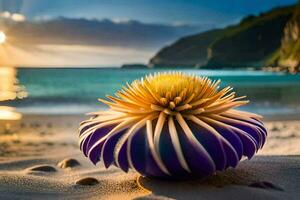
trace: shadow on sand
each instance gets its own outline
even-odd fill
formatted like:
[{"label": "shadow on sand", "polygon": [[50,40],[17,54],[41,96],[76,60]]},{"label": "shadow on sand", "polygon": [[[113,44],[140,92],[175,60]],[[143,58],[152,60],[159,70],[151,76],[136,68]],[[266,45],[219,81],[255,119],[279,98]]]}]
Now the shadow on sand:
[{"label": "shadow on sand", "polygon": [[247,160],[240,163],[236,169],[229,169],[224,172],[219,172],[212,176],[203,180],[183,181],[168,181],[152,179],[145,177],[140,177],[138,180],[138,184],[142,187],[152,192],[150,195],[139,198],[140,199],[206,199],[240,199],[244,200],[251,199],[298,199],[300,196],[299,186],[300,188],[300,156],[256,156],[251,161]]}]

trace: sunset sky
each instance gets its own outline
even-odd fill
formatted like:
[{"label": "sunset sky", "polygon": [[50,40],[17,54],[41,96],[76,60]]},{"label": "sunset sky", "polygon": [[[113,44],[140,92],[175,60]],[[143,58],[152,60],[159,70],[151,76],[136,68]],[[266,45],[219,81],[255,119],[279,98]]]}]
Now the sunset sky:
[{"label": "sunset sky", "polygon": [[[33,66],[72,66],[76,65],[117,66],[126,63],[139,62],[146,63],[159,49],[183,36],[198,33],[210,29],[236,23],[243,17],[250,14],[258,14],[269,10],[274,7],[293,4],[298,0],[227,0],[219,1],[213,0],[209,1],[205,0],[129,0],[90,0],[86,1],[80,0],[0,0],[0,32],[5,32],[7,39],[4,45],[0,46],[0,65]],[[4,20],[16,21],[20,23],[1,23]],[[76,63],[72,58],[76,57]]]}]

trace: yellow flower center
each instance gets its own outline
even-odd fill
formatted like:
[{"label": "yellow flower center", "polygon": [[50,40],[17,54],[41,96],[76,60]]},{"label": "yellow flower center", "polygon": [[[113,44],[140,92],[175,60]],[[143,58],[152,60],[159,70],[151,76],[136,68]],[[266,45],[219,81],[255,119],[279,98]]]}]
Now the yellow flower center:
[{"label": "yellow flower center", "polygon": [[206,115],[220,113],[232,108],[242,105],[249,101],[237,101],[245,97],[240,97],[236,98],[234,92],[231,92],[232,88],[228,87],[218,90],[220,81],[213,81],[206,77],[200,77],[192,75],[184,74],[180,72],[168,72],[166,73],[158,73],[154,75],[149,75],[140,80],[133,81],[132,84],[129,84],[121,90],[117,92],[115,97],[111,96],[107,96],[111,101],[101,99],[99,100],[110,106],[111,109],[117,112],[130,116],[139,116],[153,114],[155,116],[162,112],[168,115],[176,115],[177,113],[197,115]]},{"label": "yellow flower center", "polygon": [[[178,72],[172,73],[164,73],[146,77],[146,79],[149,83],[149,88],[157,94],[159,95],[159,104],[164,107],[168,107],[173,111],[176,107],[185,105],[191,101],[196,97],[200,100],[204,95],[203,90],[201,90],[206,83],[208,87],[204,88],[211,93],[215,93],[217,88],[213,86],[217,84],[211,84],[211,81],[208,79],[185,74]],[[187,109],[190,106],[186,106]]]}]

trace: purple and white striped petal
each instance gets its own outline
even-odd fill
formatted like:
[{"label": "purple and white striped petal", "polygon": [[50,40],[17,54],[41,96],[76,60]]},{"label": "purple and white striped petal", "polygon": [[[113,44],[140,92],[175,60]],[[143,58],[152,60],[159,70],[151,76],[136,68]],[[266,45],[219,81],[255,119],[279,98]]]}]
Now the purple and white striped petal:
[{"label": "purple and white striped petal", "polygon": [[92,118],[81,123],[79,130],[79,143],[81,151],[95,164],[101,160],[107,168],[113,165],[127,173],[130,168],[145,176],[172,179],[202,178],[213,174],[217,171],[222,171],[230,167],[236,167],[243,156],[250,158],[266,143],[267,132],[259,115],[233,109],[249,102],[240,100],[245,97],[236,97],[230,86],[218,91],[220,81],[212,81],[205,77],[199,77],[175,73],[164,73],[146,77],[140,81],[136,81],[116,93],[116,97],[108,96],[111,101],[101,100],[109,106],[110,110],[91,113]]}]

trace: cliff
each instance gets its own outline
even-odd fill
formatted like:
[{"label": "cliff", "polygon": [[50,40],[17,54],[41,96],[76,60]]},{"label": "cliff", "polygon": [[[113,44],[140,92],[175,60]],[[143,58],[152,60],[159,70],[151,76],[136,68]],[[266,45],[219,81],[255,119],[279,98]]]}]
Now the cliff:
[{"label": "cliff", "polygon": [[[288,27],[294,27],[297,23],[299,26],[299,15],[296,15],[296,6],[288,6],[274,9],[268,12],[260,14],[259,16],[249,16],[243,19],[239,24],[226,27],[222,29],[217,29],[186,37],[180,39],[173,44],[162,49],[150,60],[149,64],[155,67],[194,67],[217,68],[261,68],[267,64],[273,64],[276,62],[295,62],[299,54],[295,53],[294,46],[295,39],[299,40],[299,29],[290,30]],[[299,47],[299,43],[296,45]]]},{"label": "cliff", "polygon": [[293,16],[286,25],[284,29],[284,37],[282,38],[281,47],[279,53],[276,55],[273,63],[278,66],[283,70],[286,70],[290,72],[300,72],[300,3],[299,3],[295,11]]}]

